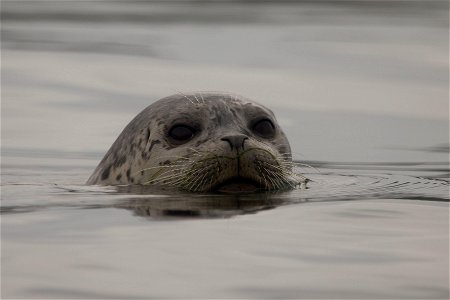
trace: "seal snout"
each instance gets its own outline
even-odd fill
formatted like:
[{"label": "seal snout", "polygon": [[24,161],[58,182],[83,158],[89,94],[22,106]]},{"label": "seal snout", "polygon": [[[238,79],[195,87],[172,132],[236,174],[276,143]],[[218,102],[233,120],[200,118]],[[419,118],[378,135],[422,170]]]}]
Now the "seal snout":
[{"label": "seal snout", "polygon": [[231,148],[231,150],[243,150],[245,141],[249,139],[248,138],[246,135],[240,134],[237,134],[233,135],[229,135],[222,138],[220,139],[223,141],[229,142],[228,143]]},{"label": "seal snout", "polygon": [[215,93],[197,93],[185,95],[181,93],[160,100],[147,107],[128,124],[106,154],[89,179],[87,184],[134,184],[171,186],[193,192],[219,191],[232,192],[248,192],[278,190],[295,187],[303,179],[294,173],[289,143],[271,111],[253,101],[234,95]]}]

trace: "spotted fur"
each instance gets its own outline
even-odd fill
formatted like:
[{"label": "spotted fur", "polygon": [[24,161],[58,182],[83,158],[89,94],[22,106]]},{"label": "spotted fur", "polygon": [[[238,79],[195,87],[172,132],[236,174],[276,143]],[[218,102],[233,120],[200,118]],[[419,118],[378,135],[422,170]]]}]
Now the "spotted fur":
[{"label": "spotted fur", "polygon": [[[203,93],[183,94],[179,93],[162,99],[148,106],[129,123],[113,144],[88,180],[86,184],[117,185],[140,184],[151,184],[170,185],[190,191],[205,191],[214,190],[217,186],[231,178],[238,176],[247,178],[259,183],[263,189],[272,190],[294,187],[305,180],[303,176],[293,173],[292,169],[291,152],[288,140],[270,110],[248,99],[235,95],[216,93]],[[180,122],[201,128],[193,139],[181,145],[174,145],[167,136],[171,126]],[[261,117],[268,118],[274,122],[275,134],[272,138],[263,138],[252,133],[251,123]],[[222,137],[240,135],[246,137],[243,148],[238,151],[232,148]]]}]

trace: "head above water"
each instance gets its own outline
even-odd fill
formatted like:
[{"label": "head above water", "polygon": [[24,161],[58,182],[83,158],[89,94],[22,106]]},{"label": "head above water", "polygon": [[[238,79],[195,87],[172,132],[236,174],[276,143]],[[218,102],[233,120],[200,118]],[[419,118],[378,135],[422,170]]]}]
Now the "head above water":
[{"label": "head above water", "polygon": [[276,190],[293,188],[305,180],[303,176],[293,173],[290,144],[271,111],[258,103],[239,96],[219,93],[193,93],[191,94],[177,94],[162,99],[148,106],[129,123],[108,151],[86,184],[118,185],[139,184],[146,185],[153,184],[176,187],[185,190],[196,192],[215,191],[244,192],[260,190]]}]

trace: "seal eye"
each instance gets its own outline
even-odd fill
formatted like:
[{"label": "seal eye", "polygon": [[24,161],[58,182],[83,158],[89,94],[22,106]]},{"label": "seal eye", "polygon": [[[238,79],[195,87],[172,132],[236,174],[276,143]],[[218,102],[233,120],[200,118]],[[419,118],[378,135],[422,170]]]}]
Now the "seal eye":
[{"label": "seal eye", "polygon": [[252,128],[253,132],[260,136],[264,138],[270,138],[274,136],[275,132],[275,127],[272,122],[268,119],[263,119],[254,124]]},{"label": "seal eye", "polygon": [[184,125],[176,125],[171,128],[169,132],[169,136],[172,142],[176,144],[182,144],[187,142],[193,138],[196,132],[196,130],[191,127]]}]

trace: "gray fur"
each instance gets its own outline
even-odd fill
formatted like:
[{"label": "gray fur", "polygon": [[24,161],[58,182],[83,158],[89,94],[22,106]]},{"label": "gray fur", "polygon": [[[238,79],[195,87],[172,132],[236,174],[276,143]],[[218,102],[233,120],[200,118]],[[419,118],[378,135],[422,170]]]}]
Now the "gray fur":
[{"label": "gray fur", "polygon": [[[260,156],[264,151],[269,153],[268,157],[282,156],[287,162],[291,162],[291,151],[287,138],[276,122],[275,116],[270,110],[248,99],[234,95],[217,93],[203,93],[183,94],[179,93],[162,99],[148,106],[129,123],[118,137],[88,180],[87,184],[115,185],[130,184],[150,184],[158,171],[164,173],[164,166],[170,166],[175,177],[179,171],[176,167],[182,164],[178,162],[181,158],[185,161],[192,160],[201,153],[207,153],[209,157],[213,155],[223,156],[232,155],[225,141],[221,140],[224,136],[237,135],[244,135],[248,137],[248,145],[262,150],[258,153],[244,156],[250,165],[255,155]],[[169,130],[176,122],[191,123],[202,128],[197,136],[185,144],[177,146],[172,144],[167,136]],[[264,139],[253,134],[251,128],[251,122],[262,116],[270,118],[276,126],[276,135],[270,139]],[[189,187],[178,185],[189,190],[206,190],[206,178],[201,181],[191,182]],[[165,182],[176,183],[166,175],[166,180],[154,181],[161,184]],[[221,164],[218,160],[214,162],[217,167]],[[281,173],[273,175],[280,177],[285,176]],[[196,184],[202,187],[194,189]],[[268,160],[267,156],[260,161]],[[202,166],[206,169],[212,166]]]}]

